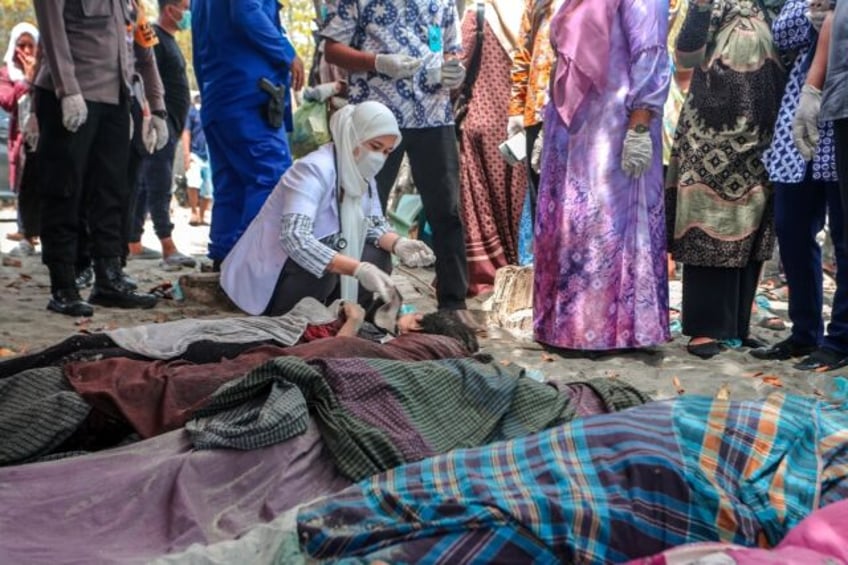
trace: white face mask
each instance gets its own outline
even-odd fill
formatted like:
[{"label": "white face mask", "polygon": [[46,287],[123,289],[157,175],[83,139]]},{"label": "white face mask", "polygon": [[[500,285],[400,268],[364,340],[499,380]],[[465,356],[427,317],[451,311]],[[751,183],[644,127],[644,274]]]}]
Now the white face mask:
[{"label": "white face mask", "polygon": [[360,147],[359,155],[355,159],[357,169],[364,179],[370,181],[378,174],[386,162],[387,156],[380,152],[376,152],[364,147]]}]

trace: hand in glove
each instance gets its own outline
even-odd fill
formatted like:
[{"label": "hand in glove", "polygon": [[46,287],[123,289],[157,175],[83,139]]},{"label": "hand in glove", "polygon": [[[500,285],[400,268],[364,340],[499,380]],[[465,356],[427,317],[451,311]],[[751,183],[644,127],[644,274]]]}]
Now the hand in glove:
[{"label": "hand in glove", "polygon": [[425,267],[434,264],[436,260],[435,254],[430,247],[420,240],[411,240],[407,238],[401,237],[395,243],[393,247],[393,252],[405,266],[412,267]]},{"label": "hand in glove", "polygon": [[310,87],[305,88],[303,92],[303,98],[306,100],[316,102],[324,102],[333,96],[338,95],[341,89],[341,84],[338,82],[329,82]]},{"label": "hand in glove", "polygon": [[799,105],[793,121],[792,131],[795,144],[805,161],[810,161],[813,157],[819,142],[819,134],[818,119],[820,114],[822,94],[820,90],[811,85],[805,84],[802,89]]},{"label": "hand in glove", "polygon": [[466,74],[466,70],[460,59],[448,59],[442,64],[441,71],[441,83],[443,87],[451,90],[459,88],[464,82]]},{"label": "hand in glove", "polygon": [[544,134],[543,130],[540,130],[539,134],[534,142],[533,148],[532,148],[530,164],[533,171],[537,174],[539,174],[541,170],[541,158],[544,145]]},{"label": "hand in glove", "polygon": [[40,132],[37,118],[35,113],[29,113],[26,119],[22,130],[26,146],[29,151],[33,152],[37,149]]},{"label": "hand in glove", "polygon": [[524,130],[524,117],[520,115],[515,116],[510,116],[509,119],[507,129],[507,138],[510,138]]},{"label": "hand in glove", "polygon": [[621,163],[621,167],[628,176],[635,178],[641,177],[647,171],[650,166],[653,155],[653,144],[649,130],[639,133],[632,129],[628,129],[624,142]]},{"label": "hand in glove", "polygon": [[142,117],[141,132],[143,146],[148,153],[151,154],[155,151],[157,144],[157,133],[152,124],[152,116],[147,115]]},{"label": "hand in glove", "polygon": [[392,292],[395,286],[390,276],[373,264],[366,262],[361,262],[354,272],[353,275],[366,290],[376,293],[386,303],[390,302],[392,297]]},{"label": "hand in glove", "polygon": [[61,103],[63,126],[73,134],[86,122],[88,115],[88,111],[86,102],[81,94],[73,94],[62,98]]},{"label": "hand in glove", "polygon": [[391,54],[377,54],[375,61],[375,70],[380,73],[395,79],[403,79],[412,77],[418,71],[422,64],[421,59],[405,55]]},{"label": "hand in glove", "polygon": [[156,139],[155,150],[158,151],[164,148],[169,139],[169,132],[166,119],[156,115],[151,115],[151,127],[156,133]]}]

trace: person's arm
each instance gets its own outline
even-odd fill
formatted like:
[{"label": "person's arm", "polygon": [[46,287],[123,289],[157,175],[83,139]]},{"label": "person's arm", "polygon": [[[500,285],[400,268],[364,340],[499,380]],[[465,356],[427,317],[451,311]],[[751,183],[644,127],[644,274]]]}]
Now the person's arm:
[{"label": "person's arm", "polygon": [[345,321],[335,336],[350,337],[356,337],[358,334],[365,320],[365,310],[359,304],[352,302],[344,302],[341,307],[345,317]]},{"label": "person's arm", "polygon": [[29,84],[25,81],[13,82],[9,79],[4,67],[0,76],[0,105],[5,111],[10,113],[16,111],[17,101],[29,92],[30,88]]},{"label": "person's arm", "polygon": [[648,126],[653,118],[661,116],[668,93],[670,81],[670,65],[666,42],[668,20],[657,2],[643,2],[639,0],[622,0],[620,7],[623,27],[630,49],[630,89],[625,100],[626,107],[629,111],[629,125],[631,129],[639,125]]},{"label": "person's arm", "polygon": [[328,63],[342,68],[350,72],[370,72],[376,70],[376,54],[371,52],[360,51],[340,42],[327,38],[325,45],[325,58]]},{"label": "person's arm", "polygon": [[145,95],[152,111],[166,111],[164,99],[164,89],[152,47],[143,47],[134,41],[133,48],[135,59],[135,67],[141,76],[144,84]]},{"label": "person's arm", "polygon": [[324,54],[326,62],[351,72],[368,72],[376,70],[376,53],[361,51],[350,46],[354,38],[357,28],[357,18],[359,14],[358,0],[339,0],[335,10],[330,13],[325,26],[321,31],[321,35],[325,40]]},{"label": "person's arm", "polygon": [[33,0],[40,36],[39,48],[46,59],[50,70],[56,96],[60,99],[69,95],[82,94],[80,87],[75,76],[75,67],[66,31],[64,19],[65,0]]},{"label": "person's arm", "polygon": [[283,249],[289,258],[294,261],[301,267],[308,272],[319,278],[328,272],[337,272],[330,268],[336,256],[337,252],[319,241],[314,235],[314,225],[312,217],[298,213],[293,213],[282,216],[280,241]]},{"label": "person's arm", "polygon": [[291,68],[297,55],[293,45],[289,40],[268,16],[263,8],[263,0],[242,0],[229,2],[231,19],[236,27],[242,32],[242,36],[250,42],[257,51],[261,53],[274,65],[284,65],[288,68]]},{"label": "person's arm", "polygon": [[675,59],[681,68],[693,68],[697,66],[703,61],[706,54],[706,47],[709,40],[712,15],[714,8],[714,0],[690,0],[686,17],[677,40],[676,53]]},{"label": "person's arm", "polygon": [[190,114],[187,118],[186,126],[183,131],[181,137],[181,142],[183,146],[184,164],[184,173],[187,172],[190,167],[191,159],[191,133],[190,124],[191,117]]},{"label": "person's arm", "polygon": [[819,90],[823,88],[827,72],[829,51],[833,20],[833,12],[831,11],[826,17],[822,26],[816,46],[816,51],[807,76],[806,84],[814,87]]},{"label": "person's arm", "polygon": [[[511,116],[523,116],[526,108],[529,83],[530,69],[532,62],[533,50],[534,46],[530,44],[532,29],[531,17],[534,4],[533,0],[527,0],[524,8],[518,41],[518,49],[513,60],[511,71],[511,89],[508,113]],[[465,29],[462,36],[465,37]]]}]

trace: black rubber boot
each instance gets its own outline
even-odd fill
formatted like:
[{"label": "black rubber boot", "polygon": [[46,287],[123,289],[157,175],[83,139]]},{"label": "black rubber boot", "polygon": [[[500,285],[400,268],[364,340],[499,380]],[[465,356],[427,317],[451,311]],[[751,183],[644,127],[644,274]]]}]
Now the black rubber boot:
[{"label": "black rubber boot", "polygon": [[89,266],[83,269],[78,271],[75,280],[77,290],[82,290],[90,287],[93,283],[94,278],[94,274],[93,267]]},{"label": "black rubber boot", "polygon": [[154,307],[158,299],[153,295],[134,292],[124,279],[124,275],[122,271],[121,261],[119,257],[110,257],[108,258],[98,258],[94,259],[95,281],[88,301],[93,304],[108,307],[130,309],[134,308],[147,309]]},{"label": "black rubber boot", "polygon": [[94,311],[90,304],[82,300],[75,283],[75,269],[73,264],[48,264],[51,283],[51,298],[47,306],[47,310],[74,317],[89,317],[93,315]]}]

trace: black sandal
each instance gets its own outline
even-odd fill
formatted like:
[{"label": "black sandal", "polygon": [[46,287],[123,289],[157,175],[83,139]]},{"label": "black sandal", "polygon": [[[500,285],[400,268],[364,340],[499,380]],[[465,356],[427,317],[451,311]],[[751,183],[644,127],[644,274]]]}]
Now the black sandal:
[{"label": "black sandal", "polygon": [[793,367],[803,371],[828,372],[847,366],[848,366],[848,356],[840,352],[823,347],[821,347],[815,351],[799,363]]},{"label": "black sandal", "polygon": [[714,340],[699,344],[693,345],[690,340],[686,347],[688,353],[705,360],[709,359],[721,353],[725,349],[718,341]]}]

